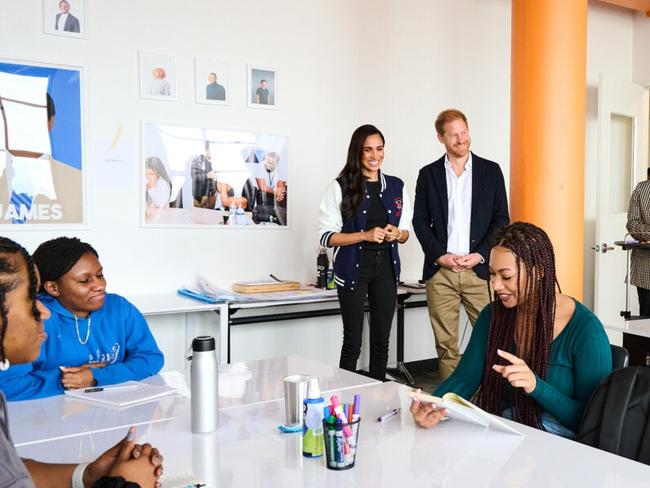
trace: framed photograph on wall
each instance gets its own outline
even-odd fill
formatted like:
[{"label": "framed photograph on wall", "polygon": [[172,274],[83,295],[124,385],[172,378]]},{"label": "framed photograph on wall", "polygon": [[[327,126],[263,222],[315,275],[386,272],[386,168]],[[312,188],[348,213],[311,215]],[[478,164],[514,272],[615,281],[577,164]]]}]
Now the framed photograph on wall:
[{"label": "framed photograph on wall", "polygon": [[228,63],[212,60],[195,58],[195,84],[196,102],[199,103],[217,105],[229,105],[230,89]]},{"label": "framed photograph on wall", "polygon": [[172,56],[140,52],[139,55],[140,92],[141,98],[172,101],[177,101],[177,96],[175,65],[175,58]]},{"label": "framed photograph on wall", "polygon": [[278,77],[276,68],[248,65],[247,74],[248,85],[247,94],[248,107],[266,109],[278,109]]},{"label": "framed photograph on wall", "polygon": [[43,16],[44,32],[48,34],[71,37],[82,38],[86,38],[86,18],[85,13],[86,9],[85,0],[43,0]]},{"label": "framed photograph on wall", "polygon": [[83,147],[82,70],[78,67],[36,64],[20,61],[0,60],[0,107],[3,115],[0,119],[0,225],[9,227],[13,230],[62,225],[79,228],[85,224],[86,216],[84,201],[84,176],[86,172]]},{"label": "framed photograph on wall", "polygon": [[288,224],[288,140],[286,136],[247,132],[151,123],[143,123],[142,160],[142,200],[141,215],[144,226],[167,227],[196,227],[217,226],[222,229],[245,228],[285,228]]}]

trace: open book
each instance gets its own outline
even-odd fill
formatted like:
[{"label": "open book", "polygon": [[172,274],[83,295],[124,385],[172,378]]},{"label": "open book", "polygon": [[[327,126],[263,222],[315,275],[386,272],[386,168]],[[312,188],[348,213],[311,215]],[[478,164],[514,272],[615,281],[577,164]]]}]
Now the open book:
[{"label": "open book", "polygon": [[453,392],[449,392],[440,397],[424,394],[417,390],[412,390],[408,395],[423,403],[432,403],[438,408],[444,408],[448,410],[447,418],[479,425],[486,427],[492,430],[515,434],[522,435],[520,432],[496,416],[488,413]]},{"label": "open book", "polygon": [[164,385],[160,385],[134,381],[128,381],[123,383],[101,387],[94,387],[66,390],[65,394],[73,398],[113,407],[125,407],[152,401],[162,397],[176,393],[177,389]]}]

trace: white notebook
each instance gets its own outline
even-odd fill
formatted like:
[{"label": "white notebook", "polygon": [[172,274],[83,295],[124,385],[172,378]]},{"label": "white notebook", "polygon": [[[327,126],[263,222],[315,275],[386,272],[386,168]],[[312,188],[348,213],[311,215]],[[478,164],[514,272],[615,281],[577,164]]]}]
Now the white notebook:
[{"label": "white notebook", "polygon": [[93,387],[69,390],[65,390],[65,394],[73,398],[114,407],[125,407],[151,401],[169,395],[177,393],[177,389],[164,385],[159,385],[135,381],[129,381],[123,383],[101,387]]}]

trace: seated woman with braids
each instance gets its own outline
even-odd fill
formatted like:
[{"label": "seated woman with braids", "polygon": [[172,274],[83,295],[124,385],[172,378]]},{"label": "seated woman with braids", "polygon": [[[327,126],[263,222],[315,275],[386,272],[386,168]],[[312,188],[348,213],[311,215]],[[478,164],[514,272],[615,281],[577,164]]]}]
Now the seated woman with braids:
[{"label": "seated woman with braids", "polygon": [[[135,445],[135,428],[131,428],[126,437],[91,463],[85,464],[48,464],[29,459],[22,460],[16,451],[9,435],[4,396],[0,390],[0,487],[31,488],[37,487],[58,488],[80,487],[91,488],[129,488],[133,487],[152,488],[159,485],[158,478],[162,473],[162,455],[149,444]],[[39,283],[38,273],[31,257],[21,246],[6,238],[0,236],[0,369],[6,370],[10,364],[28,363],[37,357],[42,343],[46,338],[42,320],[48,320],[50,313],[37,298]]]},{"label": "seated woman with braids", "polygon": [[132,380],[139,380],[157,373],[163,365],[164,359],[142,314],[122,296],[105,293],[106,282],[96,249],[76,238],[60,237],[41,244],[34,253],[34,260],[40,272],[41,282],[39,298],[50,311],[52,316],[44,323],[49,338],[43,345],[39,357],[32,363],[14,367],[0,374],[0,386],[9,400],[24,400],[50,396],[63,393],[64,389],[84,388],[96,385],[100,386]]},{"label": "seated woman with braids", "polygon": [[[557,284],[553,247],[546,233],[532,224],[518,222],[502,228],[494,237],[489,261],[490,283],[495,299],[479,315],[466,350],[456,370],[433,392],[437,397],[451,391],[469,400],[476,394],[475,400],[478,406],[489,412],[566,437],[574,437],[587,401],[598,384],[611,372],[612,364],[610,345],[602,324],[596,316],[578,301],[560,292]],[[434,410],[432,405],[413,401],[410,412],[421,427],[435,426],[447,413],[443,410]]]}]

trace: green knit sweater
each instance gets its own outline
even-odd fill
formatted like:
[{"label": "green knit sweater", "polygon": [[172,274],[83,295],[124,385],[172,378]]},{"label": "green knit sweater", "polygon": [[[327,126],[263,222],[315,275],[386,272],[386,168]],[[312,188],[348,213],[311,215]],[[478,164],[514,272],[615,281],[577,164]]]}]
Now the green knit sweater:
[{"label": "green knit sweater", "polygon": [[[542,409],[552,415],[563,425],[573,431],[577,430],[586,404],[595,388],[612,370],[612,361],[609,340],[599,319],[581,303],[577,301],[575,311],[566,327],[552,342],[546,380],[537,377],[536,389],[529,395],[538,402]],[[435,390],[434,395],[439,396],[451,391],[469,400],[476,392],[481,383],[486,356],[492,304],[483,309],[476,322],[468,345],[455,371]],[[507,399],[504,403],[504,408],[509,407]],[[505,398],[510,398],[507,388]],[[496,365],[496,358],[490,361]]]}]

